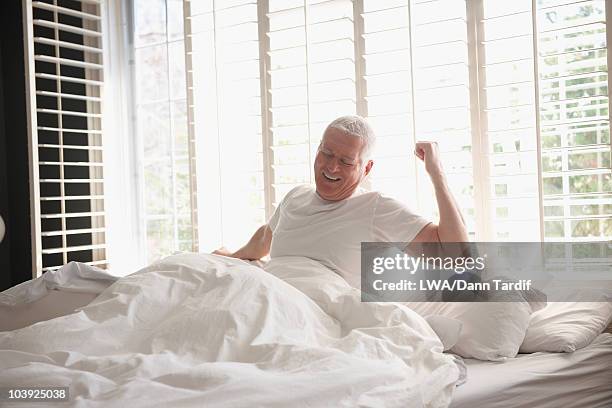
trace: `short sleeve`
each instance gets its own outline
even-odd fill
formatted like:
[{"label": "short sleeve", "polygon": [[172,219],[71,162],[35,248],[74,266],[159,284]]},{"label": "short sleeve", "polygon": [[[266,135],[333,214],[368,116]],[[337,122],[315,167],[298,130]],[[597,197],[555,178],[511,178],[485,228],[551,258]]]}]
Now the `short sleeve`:
[{"label": "short sleeve", "polygon": [[267,223],[268,227],[273,231],[275,230],[278,223],[279,217],[280,219],[280,214],[282,203],[282,201],[276,208],[273,214],[270,218]]},{"label": "short sleeve", "polygon": [[267,223],[268,227],[273,231],[275,230],[278,224],[280,217],[282,209],[286,204],[296,190],[303,186],[298,186],[289,191],[284,197],[276,208],[273,214],[270,218]]},{"label": "short sleeve", "polygon": [[412,242],[416,236],[430,221],[416,214],[406,206],[400,202],[390,197],[379,195],[376,203],[373,220],[373,236],[375,240],[385,242]]}]

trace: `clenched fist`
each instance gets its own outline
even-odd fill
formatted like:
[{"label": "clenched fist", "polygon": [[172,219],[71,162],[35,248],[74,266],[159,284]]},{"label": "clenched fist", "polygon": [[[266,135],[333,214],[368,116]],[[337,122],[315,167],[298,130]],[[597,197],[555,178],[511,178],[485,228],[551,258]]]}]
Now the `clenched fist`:
[{"label": "clenched fist", "polygon": [[418,141],[415,146],[415,155],[424,162],[427,173],[432,177],[437,177],[443,175],[443,168],[440,160],[440,156],[438,147],[437,142],[425,141]]}]

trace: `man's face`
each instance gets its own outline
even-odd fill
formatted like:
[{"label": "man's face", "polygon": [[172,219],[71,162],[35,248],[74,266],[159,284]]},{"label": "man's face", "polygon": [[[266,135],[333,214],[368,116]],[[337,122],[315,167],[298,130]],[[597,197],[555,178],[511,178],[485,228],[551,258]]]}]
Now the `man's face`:
[{"label": "man's face", "polygon": [[363,179],[369,172],[373,164],[370,160],[364,168],[361,163],[360,154],[363,147],[363,142],[362,138],[349,135],[338,129],[330,128],[325,133],[318,150],[314,165],[316,190],[321,198],[331,201],[338,201],[350,197]]}]

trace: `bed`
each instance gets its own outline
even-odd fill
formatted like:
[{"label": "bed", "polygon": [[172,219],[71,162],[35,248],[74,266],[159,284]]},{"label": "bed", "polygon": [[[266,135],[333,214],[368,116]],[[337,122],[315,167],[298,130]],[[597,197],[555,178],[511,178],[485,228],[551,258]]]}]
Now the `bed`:
[{"label": "bed", "polygon": [[408,308],[392,304],[361,303],[359,292],[348,288],[345,282],[332,272],[305,258],[291,257],[264,266],[212,255],[186,254],[170,257],[121,279],[82,264],[71,264],[59,271],[0,293],[0,387],[68,386],[70,390],[70,406],[220,406],[284,406],[487,407],[612,406],[612,335],[602,334],[587,348],[571,353],[533,353],[498,363],[459,358],[443,351],[441,341],[425,320]]},{"label": "bed", "polygon": [[501,362],[494,362],[466,359],[468,381],[456,389],[451,408],[485,407],[489,408],[504,407],[530,407],[553,408],[562,407],[591,408],[612,406],[612,334],[605,333],[596,338],[589,346],[571,353],[545,353],[519,354],[516,358]]}]

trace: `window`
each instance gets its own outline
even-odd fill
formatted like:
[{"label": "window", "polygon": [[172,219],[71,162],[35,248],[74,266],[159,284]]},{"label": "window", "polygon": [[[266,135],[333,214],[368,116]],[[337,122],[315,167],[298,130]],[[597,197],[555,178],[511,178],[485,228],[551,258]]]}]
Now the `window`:
[{"label": "window", "polygon": [[192,222],[187,115],[183,21],[183,5],[181,0],[158,0],[154,1],[134,0],[133,5],[133,101],[135,117],[136,154],[140,176],[139,191],[142,238],[145,242],[145,258],[150,262],[177,251],[192,250]]},{"label": "window", "polygon": [[262,82],[268,76],[260,64],[261,35],[258,29],[259,7],[255,1],[232,0],[223,2],[195,1],[187,3],[185,21],[187,25],[187,73],[189,90],[189,131],[193,141],[197,179],[193,189],[197,192],[197,232],[198,246],[204,250],[211,250],[223,244],[236,249],[248,240],[257,227],[265,223],[265,203],[264,182],[268,176],[266,172],[262,139],[262,123],[267,120],[261,104]]},{"label": "window", "polygon": [[[540,87],[540,127],[542,158],[542,175],[545,185],[551,186],[543,194],[543,205],[558,207],[558,213],[550,216],[544,215],[546,239],[557,234],[568,241],[611,240],[610,221],[612,217],[609,204],[612,199],[612,179],[610,160],[610,143],[608,81],[608,62],[605,1],[565,2],[550,0],[539,0],[537,12],[539,57],[537,61]],[[550,236],[545,226],[550,225]]]},{"label": "window", "polygon": [[36,276],[42,272],[56,268],[70,261],[79,261],[101,266],[107,265],[103,172],[102,91],[104,83],[101,6],[97,2],[68,0],[28,1],[24,16],[24,25],[27,32],[25,48],[28,61],[26,67],[29,107],[31,155],[30,162],[33,232],[33,269]]},{"label": "window", "polygon": [[480,114],[482,122],[479,137],[483,144],[483,153],[486,165],[482,172],[486,182],[483,194],[489,227],[487,233],[496,240],[532,241],[540,238],[537,141],[536,128],[536,96],[537,84],[534,78],[534,51],[533,18],[531,1],[514,2],[510,4],[492,1],[484,1],[474,7],[475,20],[479,21],[477,35],[481,44],[477,69],[479,83],[482,88],[479,93],[481,104]]},{"label": "window", "polygon": [[267,67],[270,80],[266,103],[270,116],[267,130],[270,134],[270,157],[272,193],[270,199],[275,207],[289,190],[299,184],[314,182],[313,167],[316,152],[325,126],[341,112],[348,114],[356,112],[355,80],[355,57],[352,1],[322,1],[290,2],[279,0],[270,1],[264,24],[267,24]]},{"label": "window", "polygon": [[[510,190],[502,199],[494,196],[492,208],[509,207],[512,214],[503,222],[492,222],[498,234],[507,234],[514,239],[538,235],[540,215],[534,210],[542,200],[544,238],[574,240],[608,238],[597,218],[606,218],[603,205],[607,197],[605,181],[611,167],[605,162],[610,156],[608,114],[606,36],[604,1],[570,2],[539,1],[533,13],[531,1],[514,2],[510,5],[484,1],[484,21],[481,32],[485,42],[482,78],[485,85],[485,111],[489,121],[486,137],[493,149],[490,154],[490,180],[498,186],[497,180],[505,180]],[[582,203],[594,206],[591,214],[572,214],[571,209]],[[540,201],[538,191],[538,174],[542,175]]]},{"label": "window", "polygon": [[377,135],[377,147],[374,158],[375,164],[369,180],[373,188],[401,199],[412,207],[418,206],[418,199],[414,194],[417,185],[415,159],[413,153],[415,137],[414,132],[414,121],[412,67],[410,54],[411,46],[409,7],[407,1],[390,4],[373,1],[364,1],[362,10],[358,10],[358,24],[364,28],[361,44],[363,52],[363,77],[361,81],[362,93],[364,101],[362,115],[367,116]]},{"label": "window", "polygon": [[[411,151],[416,140],[435,140],[440,146],[450,185],[466,215],[470,237],[478,241],[610,240],[612,184],[609,127],[607,29],[604,0],[573,1],[547,0],[509,2],[489,0],[460,1],[452,0],[291,0],[209,2],[194,0],[186,2],[188,55],[192,124],[190,132],[196,146],[198,201],[199,237],[207,236],[205,248],[224,242],[241,245],[257,224],[267,219],[286,192],[296,184],[312,182],[312,162],[325,125],[336,116],[355,112],[368,118],[379,136],[374,169],[368,182],[370,187],[391,194],[427,216],[437,217],[429,179]],[[236,169],[229,151],[250,165]],[[253,192],[259,198],[252,200],[246,192]]]},{"label": "window", "polygon": [[464,1],[451,1],[441,0],[422,2],[397,1],[387,2],[364,0],[363,4],[365,76],[365,95],[368,117],[379,137],[375,168],[372,174],[372,187],[398,198],[428,217],[434,218],[438,216],[432,187],[423,168],[413,154],[414,143],[419,140],[429,140],[438,142],[444,161],[449,183],[466,217],[470,237],[475,236],[472,159],[472,138],[471,134],[466,5]]}]

